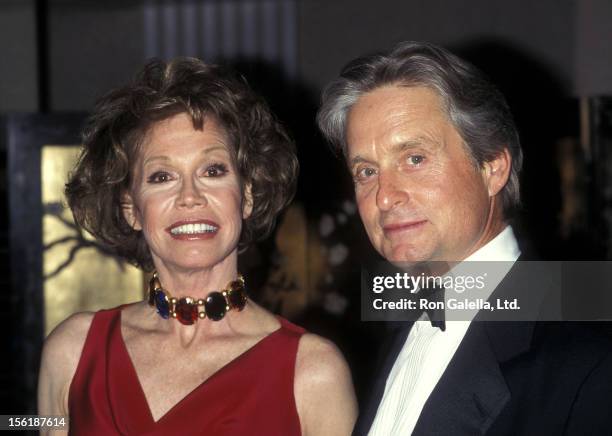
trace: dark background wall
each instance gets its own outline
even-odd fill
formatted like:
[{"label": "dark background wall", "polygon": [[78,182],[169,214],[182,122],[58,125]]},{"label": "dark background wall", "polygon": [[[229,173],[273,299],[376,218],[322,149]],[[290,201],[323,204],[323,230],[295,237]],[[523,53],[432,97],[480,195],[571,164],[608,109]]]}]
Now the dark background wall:
[{"label": "dark background wall", "polygon": [[450,47],[459,46],[482,38],[506,41],[540,59],[566,81],[571,83],[573,69],[576,3],[570,0],[516,1],[489,1],[485,0],[457,1],[431,0],[399,1],[334,1],[314,0],[301,3],[302,21],[301,67],[305,78],[317,86],[321,86],[335,74],[343,60],[350,59],[366,52],[378,50],[403,40],[424,40]]},{"label": "dark background wall", "polygon": [[[537,59],[552,71],[563,84],[563,90],[578,95],[609,94],[612,89],[612,57],[608,55],[612,34],[612,3],[605,0],[579,0],[501,1],[473,0],[454,2],[442,0],[384,1],[352,0],[285,0],[295,5],[297,12],[297,77],[316,92],[339,71],[344,62],[360,54],[382,49],[406,39],[425,40],[451,47],[461,46],[485,38],[503,42]],[[170,1],[14,0],[3,0],[0,4],[0,111],[36,110],[38,98],[37,75],[41,60],[37,55],[42,48],[46,53],[50,110],[85,110],[90,108],[95,96],[129,77],[146,58],[145,9],[147,5],[175,8],[177,26],[181,27],[181,11],[187,4],[200,5],[207,3],[240,3],[235,1]],[[45,10],[46,34],[37,41],[36,10],[42,4]],[[261,8],[266,1],[253,1],[254,8]],[[177,50],[176,55],[193,53]]]},{"label": "dark background wall", "polygon": [[38,110],[38,97],[37,80],[38,74],[37,65],[36,24],[33,1],[10,0],[0,3],[0,51],[1,55],[0,66],[0,111],[27,111]]}]

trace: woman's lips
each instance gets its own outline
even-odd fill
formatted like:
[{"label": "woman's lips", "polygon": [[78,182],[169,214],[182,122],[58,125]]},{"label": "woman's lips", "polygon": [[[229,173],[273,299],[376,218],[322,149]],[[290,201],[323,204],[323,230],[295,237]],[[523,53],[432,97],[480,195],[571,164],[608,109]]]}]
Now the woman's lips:
[{"label": "woman's lips", "polygon": [[383,232],[384,230],[385,235],[392,235],[392,234],[406,231],[410,231],[420,229],[426,222],[426,220],[420,220],[418,221],[412,221],[397,223],[388,224],[383,227]]},{"label": "woman's lips", "polygon": [[217,233],[220,227],[217,223],[209,220],[186,220],[173,223],[172,225],[166,228],[166,230],[173,239],[182,240],[204,240],[213,238]]}]

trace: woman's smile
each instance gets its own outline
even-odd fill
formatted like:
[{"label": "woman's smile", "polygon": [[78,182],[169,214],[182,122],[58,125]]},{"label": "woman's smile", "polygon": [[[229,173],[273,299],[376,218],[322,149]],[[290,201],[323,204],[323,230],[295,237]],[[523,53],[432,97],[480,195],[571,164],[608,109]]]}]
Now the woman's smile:
[{"label": "woman's smile", "polygon": [[217,233],[220,227],[217,223],[209,220],[188,220],[186,221],[179,221],[166,228],[166,231],[170,234],[172,238],[179,240],[201,240],[212,239]]}]

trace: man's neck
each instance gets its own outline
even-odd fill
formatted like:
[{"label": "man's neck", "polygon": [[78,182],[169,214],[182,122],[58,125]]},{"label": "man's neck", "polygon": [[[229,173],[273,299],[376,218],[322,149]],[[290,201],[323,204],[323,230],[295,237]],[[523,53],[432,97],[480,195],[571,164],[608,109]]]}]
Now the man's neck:
[{"label": "man's neck", "polygon": [[467,257],[464,261],[509,261],[514,262],[520,256],[520,250],[515,236],[511,226],[505,225],[498,233],[498,234],[477,250]]}]

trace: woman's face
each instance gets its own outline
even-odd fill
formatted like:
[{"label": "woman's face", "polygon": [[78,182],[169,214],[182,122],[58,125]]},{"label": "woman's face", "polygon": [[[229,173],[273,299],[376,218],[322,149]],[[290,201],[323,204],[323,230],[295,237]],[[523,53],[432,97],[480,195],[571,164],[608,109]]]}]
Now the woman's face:
[{"label": "woman's face", "polygon": [[242,219],[247,218],[251,210],[249,198],[243,203],[240,181],[231,156],[231,146],[224,128],[212,117],[206,117],[202,131],[195,130],[191,118],[186,114],[179,114],[166,120],[154,124],[145,137],[133,170],[133,181],[130,191],[125,197],[124,215],[134,229],[142,231],[157,268],[181,270],[207,269],[236,261],[238,244],[242,226]]}]

